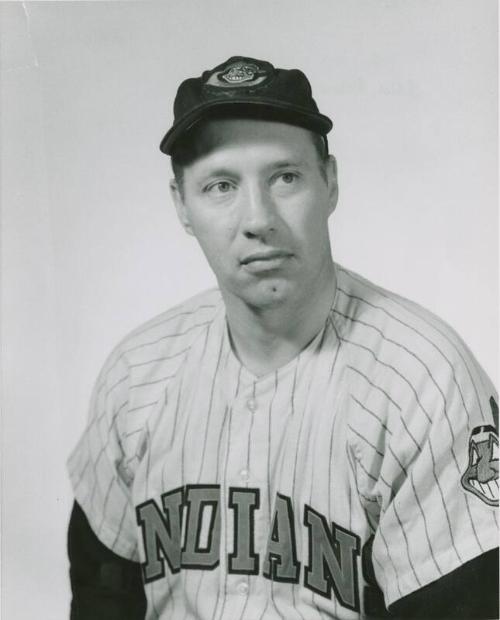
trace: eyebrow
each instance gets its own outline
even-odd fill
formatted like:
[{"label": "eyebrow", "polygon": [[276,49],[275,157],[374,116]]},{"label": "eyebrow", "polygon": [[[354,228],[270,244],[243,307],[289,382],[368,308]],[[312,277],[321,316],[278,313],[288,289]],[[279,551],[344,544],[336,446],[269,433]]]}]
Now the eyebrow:
[{"label": "eyebrow", "polygon": [[[297,167],[307,165],[307,163],[302,160],[284,160],[280,161],[272,162],[269,164],[264,166],[264,168],[271,168],[276,169],[290,167]],[[207,174],[211,176],[232,176],[236,172],[228,167],[222,166],[209,171]]]},{"label": "eyebrow", "polygon": [[299,167],[307,165],[307,163],[302,160],[295,160],[297,161],[289,160],[282,160],[284,161],[280,161],[272,163],[270,167],[276,169],[291,167]]},{"label": "eyebrow", "polygon": [[230,169],[226,167],[217,167],[219,168],[210,169],[205,173],[203,175],[204,178],[208,177],[219,176],[233,176],[235,175],[235,171]]}]

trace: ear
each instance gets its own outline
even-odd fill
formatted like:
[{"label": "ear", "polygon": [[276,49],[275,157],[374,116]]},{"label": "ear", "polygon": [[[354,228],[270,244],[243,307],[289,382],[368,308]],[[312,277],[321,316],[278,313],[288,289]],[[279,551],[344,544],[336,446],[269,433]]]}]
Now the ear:
[{"label": "ear", "polygon": [[328,184],[330,207],[330,214],[333,213],[337,205],[339,192],[338,187],[337,164],[335,157],[333,155],[329,155],[326,164],[327,186]]},{"label": "ear", "polygon": [[194,235],[187,211],[184,201],[182,191],[179,187],[175,179],[172,179],[169,185],[171,194],[176,210],[179,220],[182,226],[187,233],[191,235]]}]

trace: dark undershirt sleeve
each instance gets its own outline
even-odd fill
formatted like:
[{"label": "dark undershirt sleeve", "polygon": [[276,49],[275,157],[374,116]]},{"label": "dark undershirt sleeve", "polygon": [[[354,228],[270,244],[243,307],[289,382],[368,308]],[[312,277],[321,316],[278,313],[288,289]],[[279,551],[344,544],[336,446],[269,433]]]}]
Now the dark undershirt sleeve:
[{"label": "dark undershirt sleeve", "polygon": [[100,542],[93,532],[81,507],[75,501],[71,515],[68,533],[68,552],[70,563],[70,577],[72,593],[71,611],[70,620],[143,620],[146,612],[146,602],[141,574],[141,568],[139,564],[116,555]]},{"label": "dark undershirt sleeve", "polygon": [[393,603],[389,608],[391,617],[402,618],[407,618],[463,620],[499,619],[499,560],[498,549],[493,549],[459,567],[454,571],[434,582]]}]

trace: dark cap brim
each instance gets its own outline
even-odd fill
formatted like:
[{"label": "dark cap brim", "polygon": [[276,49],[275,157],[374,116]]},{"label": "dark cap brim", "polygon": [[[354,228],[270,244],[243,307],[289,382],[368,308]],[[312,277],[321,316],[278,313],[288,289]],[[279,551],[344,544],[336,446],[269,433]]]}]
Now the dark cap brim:
[{"label": "dark cap brim", "polygon": [[328,117],[319,113],[314,113],[296,106],[263,98],[259,99],[252,97],[252,99],[236,98],[229,101],[221,100],[204,103],[191,111],[176,122],[166,134],[160,144],[160,150],[167,155],[171,155],[175,144],[179,138],[203,119],[222,115],[227,118],[236,117],[246,117],[278,121],[306,128],[324,136],[332,130],[333,123]]}]

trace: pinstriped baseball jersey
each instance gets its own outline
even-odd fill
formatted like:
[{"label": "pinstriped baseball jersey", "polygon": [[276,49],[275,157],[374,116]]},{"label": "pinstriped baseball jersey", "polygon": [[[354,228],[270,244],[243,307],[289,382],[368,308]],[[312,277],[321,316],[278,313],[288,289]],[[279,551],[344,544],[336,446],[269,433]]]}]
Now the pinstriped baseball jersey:
[{"label": "pinstriped baseball jersey", "polygon": [[223,303],[219,291],[209,291],[154,319],[127,337],[108,359],[95,387],[88,426],[68,463],[76,498],[101,542],[120,555],[141,562],[148,602],[147,619],[281,619],[360,618],[380,587],[387,606],[497,545],[498,453],[496,396],[488,378],[458,336],[438,318],[412,303],[382,289],[337,265],[336,295],[323,329],[295,359],[273,372],[258,378],[241,365],[231,348]]}]

